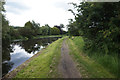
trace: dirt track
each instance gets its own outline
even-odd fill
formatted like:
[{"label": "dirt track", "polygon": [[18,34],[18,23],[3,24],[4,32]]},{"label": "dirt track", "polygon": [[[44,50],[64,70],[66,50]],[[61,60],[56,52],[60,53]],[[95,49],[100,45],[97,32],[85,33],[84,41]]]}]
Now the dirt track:
[{"label": "dirt track", "polygon": [[80,74],[76,67],[75,63],[74,62],[69,54],[69,49],[67,44],[66,43],[66,39],[65,39],[62,44],[61,53],[61,58],[60,62],[58,66],[58,69],[60,73],[62,76],[62,78],[80,78]]}]

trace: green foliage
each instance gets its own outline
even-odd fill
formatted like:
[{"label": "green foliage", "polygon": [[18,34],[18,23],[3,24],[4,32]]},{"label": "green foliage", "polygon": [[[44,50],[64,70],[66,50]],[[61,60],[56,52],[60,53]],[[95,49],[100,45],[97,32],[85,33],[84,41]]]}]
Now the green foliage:
[{"label": "green foliage", "polygon": [[[75,15],[75,21],[71,21],[69,25],[68,26],[70,35],[81,35],[85,37],[86,45],[88,45],[90,46],[85,48],[87,49],[91,48],[90,47],[96,50],[97,49],[101,51],[106,53],[106,54],[110,53],[115,52],[117,53],[119,49],[120,45],[118,44],[120,44],[119,39],[120,41],[119,35],[120,37],[120,29],[119,25],[120,27],[119,21],[120,23],[120,11],[118,10],[120,7],[117,5],[120,5],[120,1],[119,3],[91,3],[84,2],[80,3],[80,4],[76,6],[77,10],[77,13]],[[94,48],[95,47],[97,48]]]},{"label": "green foliage", "polygon": [[69,23],[71,24],[67,25],[68,27],[68,31],[71,37],[72,36],[76,36],[80,35],[79,32],[79,30],[76,24],[76,22],[74,22],[70,21]]},{"label": "green foliage", "polygon": [[[70,53],[72,56],[74,60],[75,62],[76,60],[77,66],[78,68],[81,73],[82,78],[114,78],[116,77],[107,70],[109,69],[104,68],[103,65],[102,65],[85,54],[84,53],[84,41],[82,37],[72,37],[70,40],[70,37],[68,41],[70,52]],[[115,69],[115,71],[117,66],[112,64],[111,65],[116,67],[112,68],[114,67],[111,68],[112,70]],[[103,61],[107,59],[105,57],[102,59],[104,59]],[[114,58],[112,57],[108,58],[110,59]],[[98,58],[101,58],[99,57],[95,56]],[[98,61],[102,62],[99,60],[98,60]],[[113,59],[112,61],[114,61]]]},{"label": "green foliage", "polygon": [[60,24],[60,27],[63,28],[64,28],[64,24]]},{"label": "green foliage", "polygon": [[54,35],[59,35],[60,34],[60,30],[58,28],[54,27],[52,28],[51,29],[51,34]]},{"label": "green foliage", "polygon": [[[120,2],[114,3],[94,3],[82,2],[79,4],[78,5],[73,3],[73,4],[77,11],[77,13],[73,12],[75,11],[69,10],[74,14],[75,18],[75,21],[72,20],[70,21],[68,26],[69,30],[69,34],[72,35],[77,35],[82,36],[85,42],[85,47],[84,45],[85,52],[88,52],[88,55],[91,57],[95,55],[97,55],[94,57],[101,55],[101,58],[96,58],[96,60],[99,59],[100,63],[105,67],[109,69],[110,72],[116,75],[117,75],[113,70],[114,68],[116,72],[117,71],[117,67],[113,67],[112,65],[117,66],[118,64],[118,62],[113,62],[115,61],[111,58],[107,58],[110,57],[113,55],[118,55],[120,50],[120,6]],[[118,60],[118,57],[112,56],[117,60]],[[104,65],[107,64],[108,66]],[[119,71],[118,73],[120,73]],[[109,67],[110,66],[112,67]]]},{"label": "green foliage", "polygon": [[17,39],[21,39],[22,37],[19,32],[18,29],[14,29],[14,27],[12,26],[10,26],[10,32],[11,40]]},{"label": "green foliage", "polygon": [[41,33],[40,30],[40,24],[39,23],[35,23],[34,21],[31,22],[29,21],[25,23],[24,27],[23,27],[18,30],[21,36],[29,38],[33,38],[33,36],[36,36]]},{"label": "green foliage", "polygon": [[[6,20],[4,15],[5,9],[4,11],[4,6],[3,5],[5,4],[2,5],[3,9],[2,7],[3,10],[2,11],[3,13],[0,13],[1,14],[2,14],[2,49],[3,47],[2,52],[2,61],[9,60],[10,60],[10,53],[9,52],[11,51],[10,47],[11,37],[10,32],[10,28],[8,20]],[[6,58],[6,56],[7,56],[7,57]]]},{"label": "green foliage", "polygon": [[49,26],[45,25],[46,26],[42,26],[41,30],[42,28],[42,35],[48,35],[49,31]]},{"label": "green foliage", "polygon": [[25,28],[21,28],[19,31],[20,33],[23,37],[32,38],[33,37],[33,33],[32,35],[33,31],[31,28],[23,27]]},{"label": "green foliage", "polygon": [[[59,29],[55,28],[51,28],[48,24],[45,24],[45,26],[40,27],[40,24],[35,22],[36,21],[31,20],[33,21],[29,21],[25,23],[24,27],[19,27],[9,26],[9,21],[5,19],[5,17],[2,13],[2,37],[3,41],[7,42],[6,41],[6,40],[10,42],[11,40],[18,39],[28,39],[35,38],[37,36],[42,35],[40,36],[53,35],[59,35],[60,33]],[[5,4],[4,2],[2,6],[2,11],[4,14],[5,10],[3,5]],[[65,26],[62,24],[60,24],[60,27],[62,28]]]},{"label": "green foliage", "polygon": [[[94,60],[101,65],[108,71],[115,75],[117,78],[118,74],[118,55],[115,54],[109,55],[106,54],[106,55],[101,54],[101,52],[97,52],[97,53],[94,51],[90,52],[89,53],[92,53],[88,55],[90,57]],[[77,37],[73,38],[73,41],[76,46],[77,49],[79,49],[79,52],[84,53],[88,53],[86,51],[84,51],[85,42],[84,41],[82,37]],[[82,54],[85,55],[87,54]]]},{"label": "green foliage", "polygon": [[118,66],[118,58],[117,57],[119,56],[112,55],[114,56],[110,55],[107,55],[103,56],[98,56],[100,57],[94,56],[93,58],[97,57],[96,61],[97,59],[97,63],[98,62],[106,68],[106,70],[107,70],[117,76],[118,76],[118,69],[119,71]]},{"label": "green foliage", "polygon": [[[60,30],[57,28],[56,27],[52,28],[47,24],[44,26],[40,27],[40,24],[39,23],[35,23],[34,21],[31,22],[29,21],[25,23],[24,27],[22,27],[17,30],[20,35],[25,38],[26,36],[29,40],[31,38],[35,38],[37,36],[42,35],[40,36],[54,35],[59,35],[60,34]],[[16,31],[13,31],[13,35],[14,33]]]},{"label": "green foliage", "polygon": [[41,33],[40,30],[40,24],[39,23],[35,23],[35,21],[32,21],[32,24],[34,32],[33,35],[35,36]]}]

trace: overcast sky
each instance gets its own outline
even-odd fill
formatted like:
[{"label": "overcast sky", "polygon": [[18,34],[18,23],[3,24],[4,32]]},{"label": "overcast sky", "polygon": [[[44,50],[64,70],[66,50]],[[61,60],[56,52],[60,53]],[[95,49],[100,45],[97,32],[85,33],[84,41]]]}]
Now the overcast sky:
[{"label": "overcast sky", "polygon": [[74,17],[71,12],[68,11],[68,9],[72,9],[73,7],[74,6],[67,4],[70,2],[80,3],[79,2],[79,0],[6,0],[6,3],[5,8],[7,12],[6,11],[6,16],[10,23],[10,25],[19,26],[24,26],[25,23],[30,20],[30,21],[33,20],[38,23],[42,26],[45,24],[49,24],[51,27],[55,25],[58,25],[62,23],[62,24],[67,25],[68,23],[68,19],[73,18],[74,18]]}]

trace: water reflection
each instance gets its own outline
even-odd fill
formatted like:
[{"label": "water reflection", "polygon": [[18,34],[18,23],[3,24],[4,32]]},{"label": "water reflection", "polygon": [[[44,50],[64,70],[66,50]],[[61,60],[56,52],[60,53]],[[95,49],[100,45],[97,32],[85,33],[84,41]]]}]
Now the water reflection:
[{"label": "water reflection", "polygon": [[43,39],[36,39],[25,41],[12,42],[11,44],[6,44],[9,46],[5,47],[4,45],[3,49],[3,53],[1,53],[5,55],[2,56],[3,60],[2,66],[3,68],[2,67],[3,76],[7,73],[11,71],[17,67],[31,57],[43,48],[54,41],[58,39],[59,38],[47,38]]}]

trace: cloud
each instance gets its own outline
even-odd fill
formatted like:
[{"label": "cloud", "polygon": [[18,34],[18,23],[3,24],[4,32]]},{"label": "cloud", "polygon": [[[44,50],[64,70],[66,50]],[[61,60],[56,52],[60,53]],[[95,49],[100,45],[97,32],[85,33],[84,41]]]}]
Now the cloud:
[{"label": "cloud", "polygon": [[14,8],[24,10],[25,10],[29,8],[21,3],[15,2],[8,2],[7,5],[8,6],[12,8]]},{"label": "cloud", "polygon": [[41,26],[45,24],[49,24],[52,28],[54,25],[58,25],[62,23],[62,24],[67,25],[68,23],[68,19],[73,18],[75,17],[68,11],[66,11],[70,8],[73,8],[69,5],[67,4],[70,2],[74,2],[79,0],[7,0],[6,8],[7,12],[6,15],[10,23],[10,25],[19,26],[24,26],[25,22],[29,21],[30,20],[35,20],[35,22],[37,22],[41,24]]},{"label": "cloud", "polygon": [[70,8],[67,2],[59,1],[60,2],[56,2],[53,4],[56,8],[60,8],[64,10],[68,10]]},{"label": "cloud", "polygon": [[18,2],[13,0],[9,1],[11,0],[7,0],[6,3],[7,7],[6,5],[5,7],[7,11],[7,12],[17,14],[23,13],[21,12],[31,9],[22,2],[19,2],[18,0]]}]

